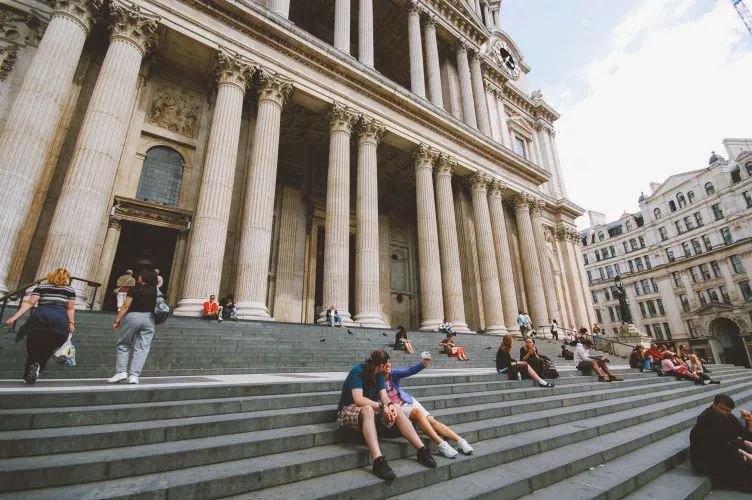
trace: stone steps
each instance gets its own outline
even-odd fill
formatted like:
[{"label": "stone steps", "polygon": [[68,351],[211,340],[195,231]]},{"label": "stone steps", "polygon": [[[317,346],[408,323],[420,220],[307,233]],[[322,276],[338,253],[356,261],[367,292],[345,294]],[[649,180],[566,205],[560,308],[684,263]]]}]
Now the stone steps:
[{"label": "stone steps", "polygon": [[[668,470],[638,489],[623,497],[628,500],[654,499],[659,500],[668,498],[684,500],[702,500],[711,491],[712,485],[709,478],[697,475],[692,469],[689,462],[685,461]],[[688,431],[680,432],[685,438],[684,445],[686,448],[688,441]]]}]

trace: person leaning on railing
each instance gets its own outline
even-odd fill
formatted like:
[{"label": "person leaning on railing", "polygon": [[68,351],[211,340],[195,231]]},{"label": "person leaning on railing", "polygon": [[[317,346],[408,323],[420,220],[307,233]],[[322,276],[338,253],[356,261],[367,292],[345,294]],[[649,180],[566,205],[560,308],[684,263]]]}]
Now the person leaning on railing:
[{"label": "person leaning on railing", "polygon": [[27,356],[24,373],[24,379],[27,384],[34,384],[45,367],[47,361],[57,349],[67,341],[69,335],[75,331],[75,305],[76,293],[74,289],[69,286],[71,277],[67,269],[59,268],[46,276],[44,281],[35,287],[29,297],[12,317],[7,320],[8,327],[13,327],[15,321],[31,308],[37,306],[23,327],[26,337]]}]

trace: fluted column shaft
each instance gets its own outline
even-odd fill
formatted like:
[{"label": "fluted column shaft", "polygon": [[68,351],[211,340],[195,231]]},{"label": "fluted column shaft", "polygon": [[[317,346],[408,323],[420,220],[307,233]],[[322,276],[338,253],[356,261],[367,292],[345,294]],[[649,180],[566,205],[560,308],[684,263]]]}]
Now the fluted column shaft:
[{"label": "fluted column shaft", "polygon": [[485,323],[485,332],[491,334],[500,334],[506,332],[502,307],[498,272],[487,197],[487,190],[490,179],[485,174],[475,173],[472,179],[472,197],[481,288],[483,299],[483,307]]},{"label": "fluted column shaft", "polygon": [[503,95],[500,93],[496,96],[497,98],[496,104],[497,102],[501,138],[501,142],[505,147],[511,148],[511,137],[509,131],[507,120],[508,118],[507,116],[503,99]]},{"label": "fluted column shaft", "polygon": [[221,51],[218,55],[219,71],[218,89],[214,108],[197,208],[194,219],[186,264],[183,294],[174,313],[180,315],[200,315],[203,302],[211,295],[219,292],[234,178],[239,140],[243,102],[250,69],[239,57]]},{"label": "fluted column shaft", "polygon": [[572,241],[576,234],[574,230],[560,228],[558,236],[563,239],[563,246],[566,251],[568,264],[565,270],[571,297],[573,304],[573,312],[577,322],[576,327],[589,326],[584,297],[585,291],[580,281],[578,269],[578,260],[582,257],[577,253]]},{"label": "fluted column shaft", "polygon": [[290,0],[269,0],[268,4],[268,8],[274,12],[285,18],[289,18]]},{"label": "fluted column shaft", "polygon": [[511,255],[509,248],[505,214],[503,206],[502,193],[503,185],[495,181],[489,192],[488,202],[496,256],[499,278],[502,307],[507,330],[512,331],[518,330],[516,319],[519,310],[516,296]]},{"label": "fluted column shaft", "polygon": [[435,19],[431,17],[426,22],[424,28],[424,33],[426,49],[426,63],[428,83],[428,94],[431,102],[438,107],[443,107],[443,98],[441,82],[441,74],[436,33],[436,23]]},{"label": "fluted column shaft", "polygon": [[[572,234],[571,244],[573,248],[573,254],[578,267],[579,285],[579,289],[582,294],[582,306],[584,309],[584,314],[587,318],[588,324],[590,326],[597,321],[596,320],[592,299],[587,280],[582,257],[580,234],[575,229]],[[632,309],[632,311],[636,311],[636,309]]]},{"label": "fluted column shaft", "polygon": [[549,316],[545,322],[548,324],[548,320],[555,319],[561,324],[561,320],[556,295],[555,287],[551,268],[547,260],[545,251],[546,247],[545,230],[544,232],[541,204],[539,201],[531,210],[531,221],[533,225],[534,238],[536,247],[538,252],[542,281],[539,283],[542,285],[547,309]]},{"label": "fluted column shaft", "polygon": [[335,14],[334,37],[334,47],[339,50],[349,54],[350,52],[350,18],[351,4],[350,0],[335,0]]},{"label": "fluted column shaft", "polygon": [[370,67],[374,67],[374,49],[373,26],[373,0],[359,0],[359,14],[358,18],[359,28],[358,57],[360,62]]},{"label": "fluted column shaft", "polygon": [[542,287],[542,281],[537,248],[535,244],[533,227],[530,215],[530,205],[533,200],[528,196],[523,194],[515,198],[515,211],[518,227],[518,235],[523,272],[529,311],[527,311],[530,316],[534,327],[545,324],[549,318],[547,312],[544,294]]},{"label": "fluted column shaft", "polygon": [[113,20],[110,42],[82,124],[71,162],[50,227],[38,271],[43,274],[56,267],[66,267],[72,275],[89,278],[95,274],[108,223],[107,218],[111,202],[111,194],[129,123],[138,91],[139,72],[144,54],[154,42],[158,18],[119,2],[113,2],[110,9]]},{"label": "fluted column shaft", "polygon": [[480,58],[478,54],[474,53],[471,58],[470,62],[472,89],[477,120],[479,129],[487,136],[491,136],[491,130],[489,113],[482,74]]},{"label": "fluted column shaft", "polygon": [[[356,116],[343,106],[335,104],[330,114],[330,139],[327,181],[324,259],[323,296],[325,311],[332,303],[338,310],[344,323],[350,323],[349,300],[349,232],[350,204],[350,139]],[[319,321],[325,321],[323,314]]]},{"label": "fluted column shaft", "polygon": [[421,37],[420,14],[421,10],[419,6],[415,4],[411,4],[408,11],[408,31],[409,53],[410,68],[411,88],[412,92],[420,97],[426,98],[423,56]]},{"label": "fluted column shaft", "polygon": [[363,326],[374,327],[385,327],[381,311],[379,281],[379,238],[378,205],[377,152],[378,144],[384,130],[383,126],[368,118],[364,118],[361,123],[358,147],[356,215],[357,222],[355,258],[356,258],[355,293],[356,314],[354,320]]},{"label": "fluted column shaft", "polygon": [[29,238],[23,238],[24,226],[36,226],[39,213],[32,205],[34,194],[44,178],[47,154],[52,145],[81,53],[90,29],[93,15],[101,9],[101,0],[82,0],[65,5],[57,5],[8,114],[8,119],[0,135],[0,180],[4,187],[0,202],[0,296],[16,285],[17,276],[11,276],[14,265],[28,250]]},{"label": "fluted column shaft", "polygon": [[456,45],[457,65],[457,70],[459,75],[460,85],[460,93],[464,122],[473,127],[477,128],[477,123],[470,70],[468,58],[467,47],[463,42]]},{"label": "fluted column shaft", "polygon": [[442,289],[441,270],[436,213],[432,173],[434,155],[426,145],[421,145],[414,155],[416,174],[416,193],[419,264],[421,315],[420,330],[436,330],[444,318]]},{"label": "fluted column shaft", "polygon": [[238,316],[247,319],[270,319],[269,311],[266,305],[273,216],[280,136],[280,121],[284,102],[292,90],[292,85],[287,81],[262,69],[260,73],[260,83],[257,115],[250,166],[247,178],[241,230],[235,291],[236,295]]},{"label": "fluted column shaft", "polygon": [[451,178],[456,162],[450,158],[443,155],[439,158],[436,170],[435,183],[439,245],[441,261],[441,274],[443,286],[444,308],[446,318],[452,323],[456,331],[469,331],[466,323],[464,307],[460,258]]}]

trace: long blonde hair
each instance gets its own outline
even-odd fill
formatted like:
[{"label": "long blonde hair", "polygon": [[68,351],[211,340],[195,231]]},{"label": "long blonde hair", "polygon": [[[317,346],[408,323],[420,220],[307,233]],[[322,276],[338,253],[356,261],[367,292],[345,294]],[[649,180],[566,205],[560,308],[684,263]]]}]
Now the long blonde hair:
[{"label": "long blonde hair", "polygon": [[63,268],[57,268],[46,276],[45,280],[53,285],[58,286],[65,286],[69,285],[71,276],[67,270]]}]

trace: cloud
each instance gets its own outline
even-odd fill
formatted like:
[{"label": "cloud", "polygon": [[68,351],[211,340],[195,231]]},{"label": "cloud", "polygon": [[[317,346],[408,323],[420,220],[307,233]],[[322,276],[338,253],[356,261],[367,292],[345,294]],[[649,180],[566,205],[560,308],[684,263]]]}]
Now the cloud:
[{"label": "cloud", "polygon": [[[752,85],[752,40],[731,5],[726,2],[715,2],[710,6],[702,0],[645,0],[613,29],[606,54],[573,71],[564,81],[570,83],[552,90],[553,102],[558,102],[562,117],[557,124],[557,137],[569,198],[588,209],[605,211],[609,220],[616,219],[624,210],[637,211],[637,197],[652,181],[661,182],[674,173],[706,167],[711,148],[722,151],[720,144],[724,137],[752,137],[749,117],[752,113],[748,90]],[[588,224],[581,218],[580,226]]]}]

